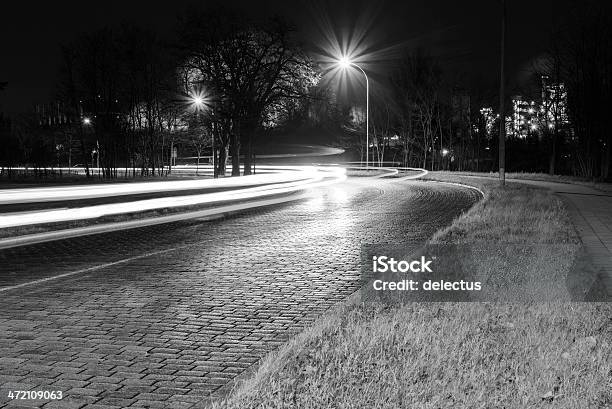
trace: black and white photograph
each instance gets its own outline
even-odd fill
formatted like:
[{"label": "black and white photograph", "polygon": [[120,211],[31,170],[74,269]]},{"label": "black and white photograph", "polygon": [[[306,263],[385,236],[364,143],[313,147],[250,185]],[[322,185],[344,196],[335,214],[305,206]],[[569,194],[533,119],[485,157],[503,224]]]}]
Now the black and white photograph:
[{"label": "black and white photograph", "polygon": [[98,0],[6,1],[0,7],[0,408],[133,409],[612,409],[612,3],[607,0]]}]

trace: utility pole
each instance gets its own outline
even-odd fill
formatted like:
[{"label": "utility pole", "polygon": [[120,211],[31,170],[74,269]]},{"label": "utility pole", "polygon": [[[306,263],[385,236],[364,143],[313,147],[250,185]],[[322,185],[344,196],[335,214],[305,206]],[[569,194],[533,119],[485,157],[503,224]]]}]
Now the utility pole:
[{"label": "utility pole", "polygon": [[501,0],[502,8],[501,35],[501,53],[500,76],[500,101],[499,108],[500,116],[499,139],[499,171],[500,185],[505,187],[505,112],[504,108],[505,96],[505,53],[506,9],[505,0]]}]

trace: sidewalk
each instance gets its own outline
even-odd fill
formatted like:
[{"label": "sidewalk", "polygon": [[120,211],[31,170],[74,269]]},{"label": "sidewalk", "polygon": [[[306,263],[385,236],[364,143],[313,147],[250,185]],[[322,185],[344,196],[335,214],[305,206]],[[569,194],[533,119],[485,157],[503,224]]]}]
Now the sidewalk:
[{"label": "sidewalk", "polygon": [[508,182],[525,184],[549,189],[562,198],[567,205],[574,224],[585,247],[586,254],[593,265],[600,274],[608,297],[612,297],[612,191],[596,189],[587,186],[575,184],[515,179],[507,179]]}]

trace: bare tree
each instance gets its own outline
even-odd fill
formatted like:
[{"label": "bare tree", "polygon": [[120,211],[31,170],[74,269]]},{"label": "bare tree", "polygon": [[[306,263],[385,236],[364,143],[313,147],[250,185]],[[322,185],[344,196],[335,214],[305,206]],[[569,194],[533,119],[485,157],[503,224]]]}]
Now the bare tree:
[{"label": "bare tree", "polygon": [[279,19],[273,19],[260,23],[252,21],[243,15],[232,11],[215,9],[205,11],[191,10],[180,23],[179,37],[180,49],[184,55],[184,70],[189,73],[186,77],[209,88],[220,100],[214,111],[217,118],[218,131],[227,134],[220,141],[220,155],[224,154],[228,142],[231,153],[233,177],[240,174],[240,151],[244,147],[244,175],[252,172],[253,142],[271,110],[282,108],[290,100],[307,96],[309,86],[314,85],[318,78],[312,63],[291,40],[291,28]]},{"label": "bare tree", "polygon": [[608,178],[610,174],[612,137],[609,131],[609,114],[612,110],[612,13],[609,3],[587,1],[576,6],[565,25],[555,33],[554,40],[558,48],[559,56],[553,60],[554,64],[553,70],[558,73],[567,88],[568,108],[569,117],[577,141],[576,154],[573,159],[577,172],[584,176],[595,178]]},{"label": "bare tree", "polygon": [[[398,68],[392,77],[392,82],[401,98],[398,103],[400,112],[402,128],[411,130],[411,142],[420,148],[423,168],[427,167],[428,155],[434,152],[435,128],[439,111],[438,106],[439,102],[439,91],[441,76],[441,71],[433,58],[425,54],[423,50],[419,49],[413,52],[406,53]],[[431,170],[434,165],[434,158],[431,157]],[[405,124],[407,119],[410,124]]]}]

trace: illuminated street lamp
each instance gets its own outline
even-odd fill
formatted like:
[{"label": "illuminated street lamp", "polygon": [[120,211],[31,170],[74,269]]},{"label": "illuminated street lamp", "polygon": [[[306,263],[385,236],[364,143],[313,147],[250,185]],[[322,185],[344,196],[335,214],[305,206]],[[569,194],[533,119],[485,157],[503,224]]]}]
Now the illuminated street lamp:
[{"label": "illuminated street lamp", "polygon": [[[203,110],[208,107],[208,101],[206,97],[201,93],[199,93],[190,95],[191,101],[196,112]],[[217,177],[216,171],[215,160],[215,148],[214,141],[215,137],[213,132],[211,140],[212,142],[212,160],[213,174],[213,178]]]},{"label": "illuminated street lamp", "polygon": [[[94,164],[93,162],[94,154],[96,157],[96,167],[98,172],[98,176],[100,176],[100,150],[98,141],[96,139],[96,148],[92,150],[91,154],[92,156],[92,168]],[[82,121],[83,125],[87,126],[88,127],[92,125],[92,119],[89,117],[83,117]]]},{"label": "illuminated street lamp", "polygon": [[366,82],[366,169],[369,165],[369,82],[368,77],[365,71],[358,65],[354,62],[350,60],[350,58],[346,56],[342,56],[337,62],[341,69],[347,69],[352,66],[360,70],[363,74],[365,78]]},{"label": "illuminated street lamp", "polygon": [[204,105],[204,98],[200,96],[193,96],[192,100],[195,107],[199,110],[199,109],[203,109]]}]

